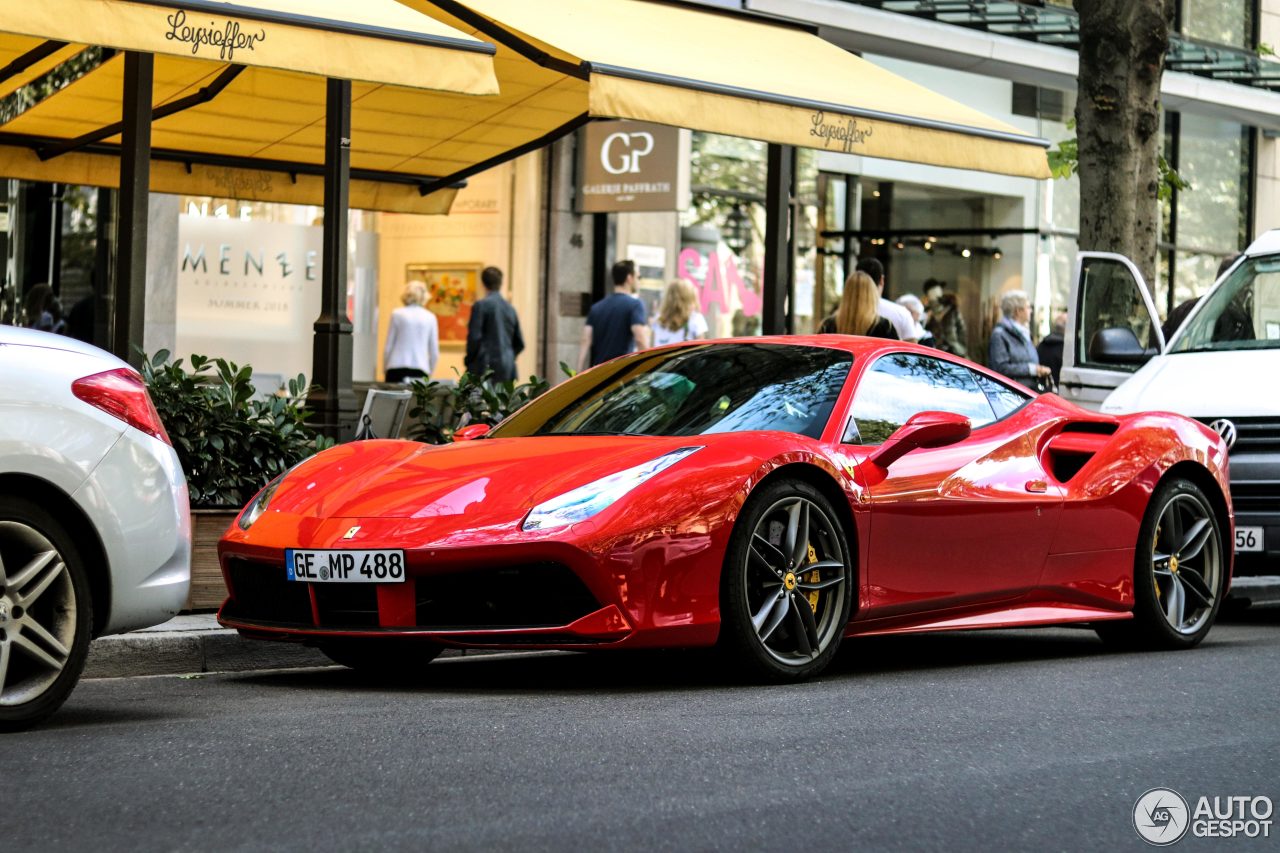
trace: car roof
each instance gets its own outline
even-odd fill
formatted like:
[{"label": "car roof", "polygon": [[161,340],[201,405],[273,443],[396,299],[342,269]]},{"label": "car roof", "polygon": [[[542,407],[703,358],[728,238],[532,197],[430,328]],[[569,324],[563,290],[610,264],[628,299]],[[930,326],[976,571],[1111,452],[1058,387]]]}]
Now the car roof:
[{"label": "car roof", "polygon": [[820,347],[841,350],[852,353],[857,357],[872,356],[884,351],[892,350],[896,351],[907,350],[938,355],[940,350],[890,339],[836,334],[812,334],[808,335],[779,335],[755,336],[689,341],[669,345],[673,347],[687,346],[691,347],[710,344],[765,344]]},{"label": "car roof", "polygon": [[1252,242],[1244,252],[1245,256],[1251,256],[1265,254],[1280,253],[1280,229],[1273,229],[1264,233]]}]

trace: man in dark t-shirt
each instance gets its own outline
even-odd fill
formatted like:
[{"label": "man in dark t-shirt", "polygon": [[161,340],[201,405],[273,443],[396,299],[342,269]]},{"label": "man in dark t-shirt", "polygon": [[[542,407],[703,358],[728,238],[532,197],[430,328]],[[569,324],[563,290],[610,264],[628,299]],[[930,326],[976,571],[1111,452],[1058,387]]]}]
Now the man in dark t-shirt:
[{"label": "man in dark t-shirt", "polygon": [[614,292],[593,305],[586,320],[579,352],[578,367],[580,371],[633,351],[647,348],[649,331],[643,302],[635,296],[636,272],[634,261],[622,259],[611,268]]}]

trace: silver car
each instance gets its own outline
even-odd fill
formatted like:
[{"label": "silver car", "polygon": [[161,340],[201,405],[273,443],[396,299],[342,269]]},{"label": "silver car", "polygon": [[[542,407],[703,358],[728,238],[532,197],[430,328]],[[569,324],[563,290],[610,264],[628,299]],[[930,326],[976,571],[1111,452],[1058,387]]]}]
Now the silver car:
[{"label": "silver car", "polygon": [[24,728],[54,713],[78,682],[92,637],[154,625],[174,616],[186,600],[190,574],[190,516],[186,482],[177,456],[138,373],[116,357],[72,338],[0,325],[0,731]]}]

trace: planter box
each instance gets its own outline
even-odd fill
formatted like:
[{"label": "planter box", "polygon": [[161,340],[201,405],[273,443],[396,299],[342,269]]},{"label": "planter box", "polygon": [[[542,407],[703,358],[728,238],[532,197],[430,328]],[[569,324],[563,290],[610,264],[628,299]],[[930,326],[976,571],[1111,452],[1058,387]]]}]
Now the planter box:
[{"label": "planter box", "polygon": [[237,516],[239,510],[201,509],[192,509],[192,535],[191,584],[186,610],[208,610],[220,607],[228,595],[218,561],[216,546],[222,535]]}]

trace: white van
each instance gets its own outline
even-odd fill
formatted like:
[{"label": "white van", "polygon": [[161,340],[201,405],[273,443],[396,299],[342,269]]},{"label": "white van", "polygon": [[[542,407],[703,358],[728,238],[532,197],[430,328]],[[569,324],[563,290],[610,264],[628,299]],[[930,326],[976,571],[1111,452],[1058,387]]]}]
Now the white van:
[{"label": "white van", "polygon": [[[1083,406],[1110,413],[1156,410],[1173,411],[1199,420],[1222,434],[1229,448],[1231,489],[1235,518],[1236,576],[1280,575],[1280,229],[1259,237],[1201,299],[1168,342],[1163,339],[1155,306],[1138,270],[1128,259],[1116,254],[1080,252],[1069,306],[1060,383],[1060,395]],[[1273,598],[1277,579],[1243,578],[1232,584],[1235,594],[1250,598],[1249,587],[1258,587],[1257,600]]]}]

